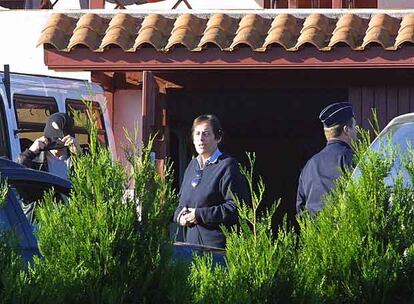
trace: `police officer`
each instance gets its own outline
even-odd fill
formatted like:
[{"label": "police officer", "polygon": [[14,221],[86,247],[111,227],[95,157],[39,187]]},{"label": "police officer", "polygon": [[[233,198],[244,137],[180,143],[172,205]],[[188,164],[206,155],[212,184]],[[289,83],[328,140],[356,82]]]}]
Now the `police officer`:
[{"label": "police officer", "polygon": [[335,180],[340,176],[344,169],[352,166],[353,151],[350,145],[352,139],[356,138],[356,124],[353,111],[352,104],[348,102],[341,102],[332,104],[323,109],[318,118],[323,122],[325,136],[327,140],[327,145],[307,162],[300,175],[297,196],[296,208],[298,213],[306,210],[312,214],[319,212],[323,207],[322,197],[334,187]]}]

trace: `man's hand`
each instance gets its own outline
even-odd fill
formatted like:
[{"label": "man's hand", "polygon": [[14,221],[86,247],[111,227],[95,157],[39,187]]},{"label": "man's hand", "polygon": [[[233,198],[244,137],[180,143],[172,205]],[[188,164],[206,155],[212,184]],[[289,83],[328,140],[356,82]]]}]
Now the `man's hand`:
[{"label": "man's hand", "polygon": [[72,137],[71,135],[67,135],[61,139],[65,146],[69,148],[70,152],[73,154],[78,154],[82,153],[82,149],[78,141],[75,137]]},{"label": "man's hand", "polygon": [[41,137],[36,139],[33,143],[29,148],[30,151],[36,154],[39,154],[48,144],[48,139],[44,136]]}]

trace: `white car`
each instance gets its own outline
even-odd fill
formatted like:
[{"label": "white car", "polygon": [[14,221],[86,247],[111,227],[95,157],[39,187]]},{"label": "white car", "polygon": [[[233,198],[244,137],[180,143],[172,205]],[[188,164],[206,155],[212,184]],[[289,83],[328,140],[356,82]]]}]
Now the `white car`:
[{"label": "white car", "polygon": [[[414,150],[414,113],[410,113],[398,116],[391,120],[375,139],[372,143],[370,147],[371,150],[378,151],[383,150],[387,144],[391,144],[398,152],[394,163],[390,173],[385,180],[386,184],[392,186],[395,179],[399,173],[403,174],[404,183],[408,184],[411,181],[407,171],[404,167],[402,163],[403,158],[407,156],[410,148]],[[359,165],[354,170],[352,177],[357,177],[361,174]]]}]

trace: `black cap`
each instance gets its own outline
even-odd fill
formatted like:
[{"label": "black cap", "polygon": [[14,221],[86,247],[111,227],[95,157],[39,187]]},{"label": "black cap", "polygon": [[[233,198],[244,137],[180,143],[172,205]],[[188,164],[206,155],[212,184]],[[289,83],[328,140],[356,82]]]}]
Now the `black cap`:
[{"label": "black cap", "polygon": [[340,103],[335,103],[328,106],[321,111],[319,118],[324,125],[324,126],[328,128],[336,125],[345,123],[354,116],[353,108],[352,103],[348,102],[338,102]]},{"label": "black cap", "polygon": [[49,116],[44,129],[44,133],[45,137],[50,138],[62,138],[66,135],[74,136],[74,122],[72,118],[68,114],[64,113],[55,113]]}]

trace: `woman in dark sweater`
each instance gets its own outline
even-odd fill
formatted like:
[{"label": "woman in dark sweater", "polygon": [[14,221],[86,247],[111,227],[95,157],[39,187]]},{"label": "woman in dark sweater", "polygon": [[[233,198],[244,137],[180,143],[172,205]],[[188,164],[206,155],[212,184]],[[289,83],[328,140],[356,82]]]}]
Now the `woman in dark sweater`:
[{"label": "woman in dark sweater", "polygon": [[222,138],[222,131],[219,120],[213,115],[201,115],[194,120],[192,128],[193,143],[198,154],[196,158],[192,159],[185,172],[180,191],[179,205],[174,214],[174,221],[180,225],[186,227],[186,234],[185,241],[189,243],[221,248],[225,248],[225,237],[221,229],[221,224],[228,228],[238,222],[237,208],[232,193],[241,199],[246,201],[249,199],[247,187],[243,176],[241,175],[237,161],[229,156],[224,154],[217,148]]}]

